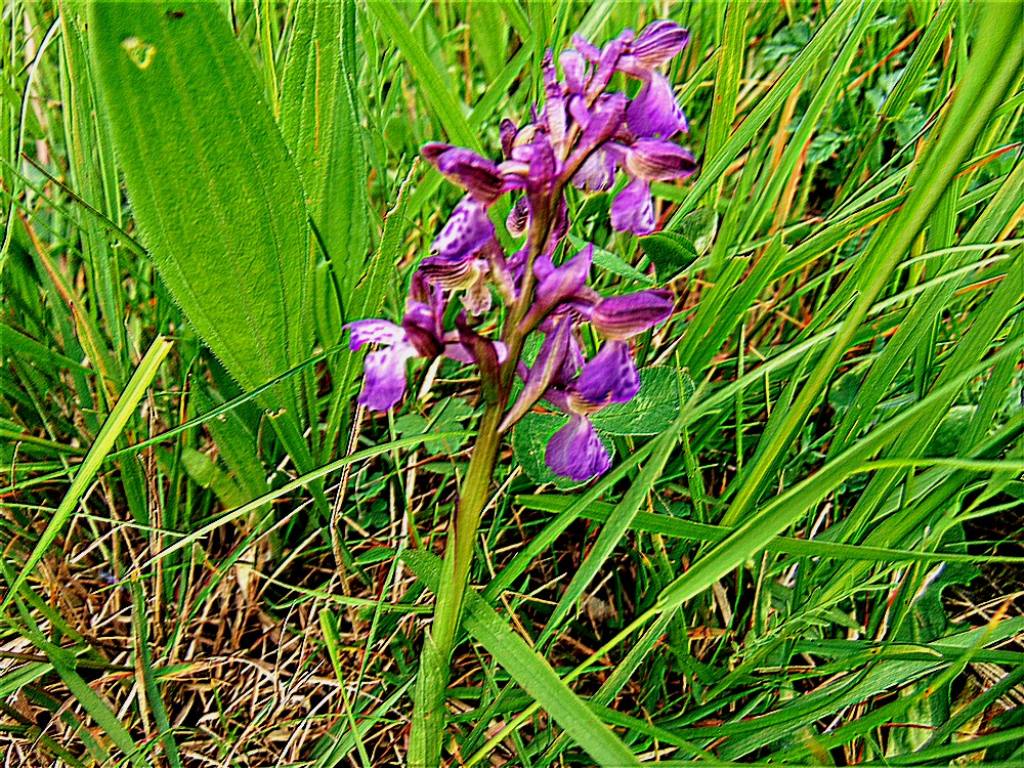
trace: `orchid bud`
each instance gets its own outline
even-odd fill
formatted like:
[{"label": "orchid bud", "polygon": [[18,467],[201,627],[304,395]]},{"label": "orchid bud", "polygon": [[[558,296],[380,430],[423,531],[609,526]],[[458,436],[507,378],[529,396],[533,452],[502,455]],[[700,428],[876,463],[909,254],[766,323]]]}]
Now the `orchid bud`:
[{"label": "orchid bud", "polygon": [[518,132],[518,129],[514,122],[507,118],[503,118],[499,125],[500,138],[503,154],[505,158],[510,158],[514,140]]},{"label": "orchid bud", "polygon": [[655,139],[639,139],[631,145],[625,157],[625,164],[628,171],[634,176],[649,181],[668,181],[685,178],[696,170],[696,160],[689,150],[671,142]]},{"label": "orchid bud", "polygon": [[651,328],[671,316],[674,302],[671,292],[663,290],[646,290],[640,292],[604,298],[595,305],[590,316],[590,321],[596,330],[608,339],[627,339]]},{"label": "orchid bud", "polygon": [[441,143],[430,143],[421,148],[421,154],[436,167],[447,178],[467,190],[473,198],[486,205],[493,203],[503,192],[503,180],[497,165],[491,161],[478,155],[470,150]]},{"label": "orchid bud", "polygon": [[513,237],[521,237],[526,231],[529,218],[529,209],[527,197],[520,197],[512,207],[506,219],[506,228]]}]

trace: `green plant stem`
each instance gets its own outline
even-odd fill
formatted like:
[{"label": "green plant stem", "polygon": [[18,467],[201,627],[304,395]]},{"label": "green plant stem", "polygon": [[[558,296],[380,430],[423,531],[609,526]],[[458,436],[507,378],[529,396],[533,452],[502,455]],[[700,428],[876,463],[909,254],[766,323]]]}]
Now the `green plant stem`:
[{"label": "green plant stem", "polygon": [[477,442],[472,455],[445,553],[442,579],[431,636],[443,659],[448,659],[452,649],[462,607],[472,561],[474,541],[488,497],[490,484],[500,443],[498,429],[504,409],[499,401],[488,406],[482,418]]},{"label": "green plant stem", "polygon": [[[488,496],[501,438],[500,426],[508,403],[517,362],[522,351],[526,334],[520,325],[532,301],[534,286],[533,266],[549,235],[552,204],[539,209],[531,225],[527,263],[519,299],[508,314],[503,339],[507,349],[507,357],[498,374],[497,397],[487,404],[479,426],[477,443],[474,447],[445,549],[442,576],[435,606],[433,625],[427,634],[421,654],[414,700],[413,718],[408,759],[408,766],[428,768],[439,764],[445,723],[444,711],[445,695],[450,675],[450,662],[459,625],[473,559],[473,547]],[[550,199],[557,200],[561,192],[559,188]]]},{"label": "green plant stem", "polygon": [[458,629],[472,562],[474,542],[487,500],[500,441],[498,429],[503,415],[506,397],[501,395],[497,401],[489,403],[481,420],[477,443],[474,448],[446,545],[433,623],[424,641],[414,697],[414,706],[408,765],[420,768],[439,764],[445,723],[444,710],[445,696],[450,675],[450,661]]}]

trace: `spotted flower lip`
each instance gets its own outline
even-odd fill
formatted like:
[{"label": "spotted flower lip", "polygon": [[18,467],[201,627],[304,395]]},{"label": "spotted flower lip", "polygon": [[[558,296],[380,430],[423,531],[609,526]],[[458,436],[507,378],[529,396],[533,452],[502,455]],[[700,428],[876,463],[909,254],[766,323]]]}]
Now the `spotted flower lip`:
[{"label": "spotted flower lip", "polygon": [[432,244],[432,257],[439,259],[438,264],[451,263],[460,263],[475,255],[486,245],[495,239],[496,235],[493,224],[489,218],[486,206],[468,194],[457,204],[448,220]]}]

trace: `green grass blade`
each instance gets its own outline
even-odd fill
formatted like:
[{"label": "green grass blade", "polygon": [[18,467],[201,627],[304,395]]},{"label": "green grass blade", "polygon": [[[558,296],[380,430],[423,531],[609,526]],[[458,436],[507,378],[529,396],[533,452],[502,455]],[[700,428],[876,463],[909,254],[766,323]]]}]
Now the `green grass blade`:
[{"label": "green grass blade", "polygon": [[655,484],[660,478],[672,454],[672,449],[678,438],[679,428],[675,424],[653,441],[650,458],[608,519],[592,548],[560,598],[537,641],[537,646],[542,646],[558,633],[562,621],[584,593],[619,543],[629,530],[634,519],[643,503],[653,491]]},{"label": "green grass blade", "polygon": [[836,42],[859,7],[858,3],[844,3],[836,6],[809,43],[805,46],[770,90],[758,103],[715,155],[703,158],[700,176],[690,189],[666,228],[672,230],[677,229],[685,215],[695,209],[708,191],[715,185],[742,151],[758,134],[770,118],[776,114],[797,84],[818,62],[821,58],[834,48]]},{"label": "green grass blade", "polygon": [[161,337],[156,338],[139,364],[106,420],[78,470],[71,485],[5,597],[0,602],[0,611],[6,608],[73,515],[79,502],[94,480],[98,471],[156,375],[160,365],[171,349],[172,342]]},{"label": "green grass blade", "polygon": [[[466,594],[464,626],[495,658],[521,687],[537,701],[595,761],[597,765],[617,768],[639,764],[637,758],[572,690],[558,676],[545,659],[509,628],[505,621],[472,590]],[[441,575],[441,563],[437,558],[423,551],[409,551],[402,556],[413,571],[433,591],[437,591]]]},{"label": "green grass blade", "polygon": [[417,83],[452,143],[481,152],[482,148],[478,136],[470,127],[464,114],[464,107],[446,86],[435,65],[413,34],[409,21],[403,16],[402,5],[382,0],[368,0],[367,5],[375,15],[387,34],[392,38],[411,68]]},{"label": "green grass blade", "polygon": [[904,206],[873,238],[861,260],[862,268],[848,279],[836,294],[842,296],[856,296],[836,335],[804,382],[800,383],[791,407],[777,410],[767,428],[773,434],[759,445],[757,456],[737,480],[738,490],[722,522],[730,525],[745,515],[760,493],[772,469],[778,464],[785,450],[815,404],[868,312],[899,260],[904,257],[911,243],[972,146],[1016,71],[1016,62],[1000,55],[1002,42],[1008,44],[1014,29],[1014,8],[994,4],[983,6],[978,39],[994,42],[976,46],[960,90],[947,115],[941,133],[930,147],[912,181],[912,189]]}]

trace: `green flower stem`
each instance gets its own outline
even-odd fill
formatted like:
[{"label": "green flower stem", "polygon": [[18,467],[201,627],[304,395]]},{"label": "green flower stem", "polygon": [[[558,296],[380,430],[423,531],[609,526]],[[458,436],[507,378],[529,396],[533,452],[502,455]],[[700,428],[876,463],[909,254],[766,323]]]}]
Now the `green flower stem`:
[{"label": "green flower stem", "polygon": [[488,498],[501,438],[499,430],[509,399],[517,362],[526,337],[519,325],[532,301],[534,288],[533,265],[548,237],[552,218],[549,204],[546,210],[538,211],[529,234],[529,252],[519,301],[510,310],[503,339],[507,349],[507,358],[498,373],[497,397],[487,404],[478,429],[478,434],[445,549],[440,587],[435,606],[433,624],[424,641],[416,684],[408,763],[412,768],[431,768],[439,764],[445,725],[445,696],[450,676],[450,662],[459,625],[473,558],[474,543]]},{"label": "green flower stem", "polygon": [[431,632],[434,643],[445,659],[449,657],[455,637],[472,560],[474,543],[484,508],[488,499],[491,480],[500,442],[498,429],[504,409],[498,402],[488,406],[482,418],[477,442],[472,455],[445,553],[443,576]]},{"label": "green flower stem", "polygon": [[421,654],[415,694],[408,764],[417,768],[424,768],[439,765],[445,724],[445,696],[450,675],[450,661],[457,633],[473,558],[474,543],[487,500],[501,438],[498,431],[507,397],[503,396],[488,405],[481,420],[477,443],[474,448],[445,550],[440,588],[437,594],[433,625],[426,636]]}]

